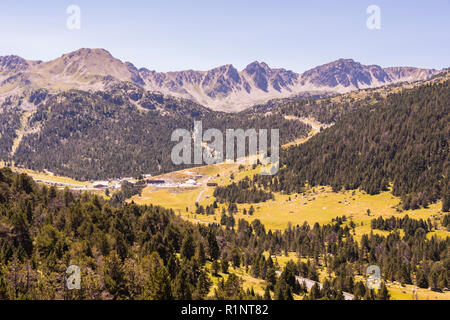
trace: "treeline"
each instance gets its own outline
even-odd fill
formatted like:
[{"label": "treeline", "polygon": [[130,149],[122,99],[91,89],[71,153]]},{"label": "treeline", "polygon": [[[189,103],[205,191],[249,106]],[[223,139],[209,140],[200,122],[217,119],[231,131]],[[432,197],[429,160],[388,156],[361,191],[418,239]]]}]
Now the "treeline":
[{"label": "treeline", "polygon": [[330,124],[338,121],[346,115],[357,110],[368,107],[383,99],[381,94],[377,91],[381,89],[368,89],[358,91],[363,93],[360,98],[354,94],[345,94],[338,96],[320,97],[322,96],[311,97],[289,98],[272,100],[264,104],[257,105],[248,110],[242,112],[244,113],[262,113],[270,112],[275,114],[279,114],[304,118],[313,118],[321,123]]},{"label": "treeline", "polygon": [[433,231],[433,226],[429,218],[426,222],[422,219],[416,220],[418,219],[411,219],[407,214],[405,217],[399,218],[393,216],[389,218],[385,219],[381,216],[375,219],[371,219],[371,225],[372,229],[377,229],[381,230],[390,231],[398,229],[403,229],[406,235],[412,236],[416,233],[418,229],[422,229],[423,232],[427,233]]},{"label": "treeline", "polygon": [[450,96],[449,80],[435,85],[426,85],[392,94],[373,106],[350,113],[331,127],[318,134],[302,145],[292,147],[287,150],[281,150],[281,169],[276,176],[256,176],[256,182],[264,187],[270,187],[273,191],[300,192],[307,183],[312,186],[323,185],[331,185],[334,191],[360,188],[373,195],[389,189],[391,182],[393,195],[402,197],[403,209],[416,209],[442,199],[444,212],[449,210],[449,182],[450,166],[449,131],[450,115],[448,111]]},{"label": "treeline", "polygon": [[448,231],[450,231],[450,214],[446,214],[442,219],[442,225],[447,228]]},{"label": "treeline", "polygon": [[254,181],[250,181],[249,177],[246,177],[237,183],[233,182],[229,185],[225,186],[220,186],[216,187],[213,194],[217,201],[221,203],[227,202],[236,203],[258,203],[263,202],[274,199],[273,193],[269,191],[268,192],[262,189],[255,186]]},{"label": "treeline", "polygon": [[[112,206],[116,206],[120,205],[126,200],[130,198],[135,195],[141,195],[142,190],[145,188],[146,184],[147,183],[143,180],[139,180],[138,182],[134,183],[134,184],[127,181],[123,182],[119,191],[114,192],[111,198],[110,202]],[[107,192],[109,193],[109,189]]]},{"label": "treeline", "polygon": [[[193,165],[173,165],[171,158],[171,150],[178,142],[171,141],[171,135],[174,130],[182,128],[192,131],[195,120],[202,120],[204,131],[210,128],[217,128],[225,135],[227,129],[263,129],[278,128],[280,132],[280,142],[285,143],[307,134],[311,130],[309,126],[294,120],[287,120],[281,115],[229,114],[210,110],[191,101],[162,95],[146,91],[131,83],[123,82],[111,86],[106,91],[90,92],[75,90],[66,91],[47,98],[37,104],[37,111],[30,117],[28,125],[32,130],[29,134],[25,135],[13,158],[17,165],[41,171],[46,169],[58,174],[82,180],[117,178],[127,176],[137,177],[141,174],[156,174],[185,168]],[[0,114],[0,129],[3,134],[0,140],[0,156],[5,160],[9,160],[9,155],[22,112],[18,108],[8,109],[12,114]]]},{"label": "treeline", "polygon": [[[212,204],[208,205],[205,208],[203,205],[199,205],[197,201],[195,204],[196,208],[195,213],[200,214],[213,215],[215,214],[215,210],[219,208],[218,207],[217,201],[214,201]],[[188,211],[188,208],[186,208],[186,211]]]},{"label": "treeline", "polygon": [[[20,119],[30,110],[28,109],[36,107],[49,95],[46,89],[25,89],[24,91],[13,95],[6,96],[0,103],[0,159],[9,164],[11,163],[11,154],[15,139],[17,139],[22,124]],[[26,131],[26,122],[24,126]]]}]

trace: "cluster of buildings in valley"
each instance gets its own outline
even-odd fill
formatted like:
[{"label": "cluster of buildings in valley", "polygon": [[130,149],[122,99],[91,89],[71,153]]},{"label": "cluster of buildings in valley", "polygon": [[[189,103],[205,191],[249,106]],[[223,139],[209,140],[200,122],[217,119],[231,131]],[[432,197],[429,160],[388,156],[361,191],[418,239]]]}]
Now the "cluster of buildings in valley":
[{"label": "cluster of buildings in valley", "polygon": [[[108,180],[102,180],[96,181],[86,184],[77,184],[41,179],[33,179],[37,182],[53,185],[60,187],[67,187],[74,190],[91,190],[120,189],[123,183],[127,182],[133,184],[143,180],[147,186],[176,188],[179,187],[190,187],[202,185],[202,183],[198,181],[204,177],[198,174],[188,178],[172,180],[170,179],[152,178],[151,174],[142,175],[142,180],[140,180],[130,177]],[[218,183],[208,182],[205,184],[209,187],[216,187]]]},{"label": "cluster of buildings in valley", "polygon": [[200,175],[196,175],[195,177],[188,179],[184,181],[175,181],[160,179],[147,179],[146,181],[147,185],[158,187],[187,187],[198,186],[202,184],[198,181],[204,176]]},{"label": "cluster of buildings in valley", "polygon": [[81,184],[68,183],[64,182],[60,182],[52,180],[41,179],[33,178],[35,182],[40,183],[44,183],[48,185],[51,185],[59,187],[67,187],[74,190],[85,190],[108,189],[120,189],[124,181],[134,184],[138,180],[131,178],[124,178],[117,180],[99,181],[95,181],[91,183]]}]

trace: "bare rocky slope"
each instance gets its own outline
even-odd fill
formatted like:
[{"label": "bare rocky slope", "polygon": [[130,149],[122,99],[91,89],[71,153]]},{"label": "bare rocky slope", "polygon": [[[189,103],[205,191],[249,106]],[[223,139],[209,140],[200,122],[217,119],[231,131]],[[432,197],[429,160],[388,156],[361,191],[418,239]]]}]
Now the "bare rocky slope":
[{"label": "bare rocky slope", "polygon": [[350,59],[341,59],[312,69],[300,74],[282,68],[276,69],[270,68],[266,63],[256,61],[250,64],[244,70],[239,71],[231,65],[225,65],[206,71],[189,70],[176,72],[157,72],[145,68],[137,69],[131,62],[123,62],[115,58],[105,49],[80,49],[47,62],[26,60],[17,56],[0,56],[0,104],[12,95],[21,93],[21,91],[41,88],[55,92],[73,89],[92,91],[103,90],[113,83],[121,81],[130,81],[149,91],[156,91],[168,95],[189,99],[215,110],[232,112],[240,111],[258,103],[263,103],[271,99],[303,95],[309,95],[329,93],[342,93],[359,89],[377,87],[407,81],[415,81],[427,79],[436,74],[438,70],[407,67],[397,67],[385,68],[375,65],[366,66]]}]

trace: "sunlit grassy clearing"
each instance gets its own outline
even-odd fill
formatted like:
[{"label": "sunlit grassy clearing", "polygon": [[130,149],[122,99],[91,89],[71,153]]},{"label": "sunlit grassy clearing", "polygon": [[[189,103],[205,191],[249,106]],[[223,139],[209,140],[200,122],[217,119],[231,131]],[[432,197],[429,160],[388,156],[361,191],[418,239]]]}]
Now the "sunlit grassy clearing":
[{"label": "sunlit grassy clearing", "polygon": [[[228,270],[228,274],[223,273],[219,271],[218,276],[211,275],[212,285],[210,290],[209,297],[214,297],[214,293],[218,283],[223,278],[225,282],[229,275],[229,274],[233,273],[242,279],[243,283],[242,284],[244,290],[253,289],[256,294],[264,295],[264,291],[266,286],[266,282],[264,280],[252,277],[249,273],[246,272],[244,267],[235,268],[231,264]],[[211,262],[206,262],[206,268],[210,270],[211,266]]]},{"label": "sunlit grassy clearing", "polygon": [[[36,180],[40,180],[53,183],[61,183],[77,185],[82,186],[87,186],[91,183],[87,182],[77,181],[77,180],[67,177],[55,175],[51,175],[47,173],[43,172],[39,172],[34,170],[14,167],[9,167],[14,171],[20,173],[25,173],[30,176],[34,179]],[[0,162],[0,167],[1,167],[5,166],[5,162]]]},{"label": "sunlit grassy clearing", "polygon": [[[430,290],[426,288],[419,288],[414,285],[403,285],[396,281],[393,282],[387,281],[386,284],[389,292],[391,296],[391,300],[413,300],[413,291],[415,290],[417,294],[414,294],[414,299],[423,300],[450,300],[450,291],[441,292],[437,292]],[[365,281],[365,279],[361,276],[355,276],[355,281]]]},{"label": "sunlit grassy clearing", "polygon": [[[250,221],[258,219],[265,225],[266,229],[283,230],[287,227],[289,223],[295,225],[307,222],[311,225],[315,223],[323,224],[330,223],[333,218],[344,215],[356,224],[355,236],[358,240],[363,234],[374,233],[387,235],[389,232],[378,230],[371,230],[370,221],[380,216],[387,218],[392,216],[402,217],[408,214],[411,218],[420,219],[426,219],[430,218],[438,223],[442,214],[441,210],[442,204],[438,202],[426,208],[397,212],[401,200],[388,191],[375,195],[370,195],[363,191],[358,190],[338,192],[332,192],[330,187],[323,186],[311,188],[302,194],[287,195],[275,192],[275,199],[262,203],[254,204],[237,204],[239,211],[235,217],[237,219],[246,219]],[[186,188],[161,188],[149,187],[144,189],[141,196],[134,196],[132,200],[140,204],[153,204],[173,208],[185,218],[194,222],[218,222],[223,208],[227,204],[219,204],[219,208],[214,215],[195,215],[195,203],[206,206],[214,202],[214,187],[206,187],[207,182],[215,182],[221,185],[227,185],[234,181],[239,181],[246,177],[251,177],[260,172],[260,167],[253,168],[249,163],[224,163],[187,169],[158,176],[162,179],[184,181],[193,176],[199,174],[204,176],[200,181],[202,185]],[[435,234],[441,237],[449,236],[450,233],[444,230],[438,230],[428,234],[429,238]],[[243,214],[244,207],[248,211],[251,205],[255,208],[255,214],[251,216]]]},{"label": "sunlit grassy clearing", "polygon": [[[315,223],[323,224],[330,223],[333,218],[344,215],[356,224],[356,238],[360,238],[361,234],[367,234],[371,232],[370,221],[380,216],[387,218],[393,216],[402,217],[408,214],[411,218],[420,219],[434,218],[438,221],[441,215],[441,202],[432,204],[427,208],[404,211],[400,214],[395,207],[400,203],[400,199],[394,196],[389,192],[383,192],[377,195],[369,195],[358,190],[335,193],[327,187],[321,187],[312,189],[304,194],[286,195],[275,193],[275,200],[257,204],[253,204],[256,213],[252,216],[243,214],[243,208],[249,209],[252,204],[238,204],[239,213],[234,217],[238,219],[242,218],[251,221],[258,219],[269,229],[284,230],[288,224],[301,225],[306,221],[311,225]],[[196,187],[188,190],[181,189],[173,190],[165,188],[157,190],[144,190],[141,198],[137,197],[132,198],[139,203],[151,203],[166,206],[179,210],[183,217],[208,222],[216,222],[220,220],[221,208],[227,205],[220,205],[215,215],[194,215],[195,209],[195,201],[202,188]],[[214,199],[213,194],[214,188],[204,188],[200,203],[205,206],[212,203]],[[449,236],[450,232],[439,230],[428,235]],[[373,229],[373,233],[388,234],[388,232]],[[370,209],[370,215],[366,212]],[[189,212],[185,211],[188,206]]]}]

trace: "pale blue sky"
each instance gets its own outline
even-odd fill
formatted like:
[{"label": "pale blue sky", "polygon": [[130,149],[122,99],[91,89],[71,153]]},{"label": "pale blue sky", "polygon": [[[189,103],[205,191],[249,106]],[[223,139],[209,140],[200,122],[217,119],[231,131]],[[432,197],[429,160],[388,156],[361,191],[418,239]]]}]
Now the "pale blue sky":
[{"label": "pale blue sky", "polygon": [[[389,0],[296,1],[282,0],[201,0],[94,1],[76,0],[64,1],[1,0],[0,5],[0,55],[15,54],[27,59],[50,60],[82,47],[105,48],[122,61],[130,61],[137,66],[162,71],[168,71],[189,69],[204,70],[224,64],[232,64],[240,70],[254,60],[263,61],[274,67],[282,67],[299,72],[341,58],[352,58],[365,64],[378,64],[382,66],[413,66],[435,68],[449,67],[450,45],[450,0],[419,1]],[[67,15],[66,10],[71,3],[81,7],[81,30],[68,30],[66,26]],[[381,7],[381,30],[369,30],[366,26],[367,15],[366,10],[371,3]]]}]

